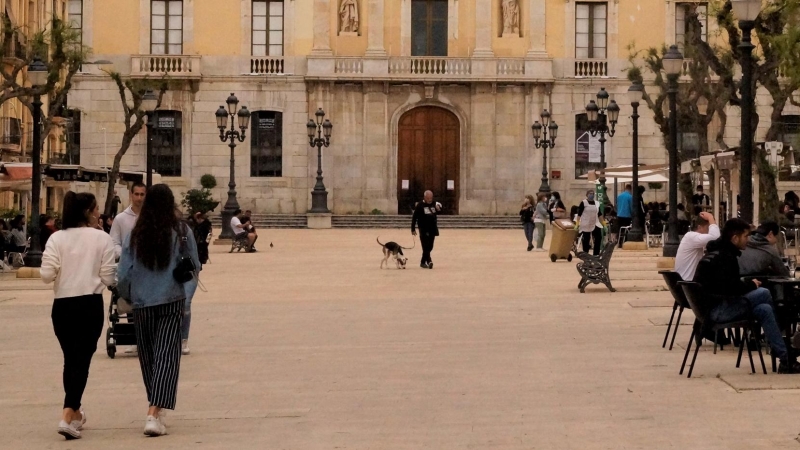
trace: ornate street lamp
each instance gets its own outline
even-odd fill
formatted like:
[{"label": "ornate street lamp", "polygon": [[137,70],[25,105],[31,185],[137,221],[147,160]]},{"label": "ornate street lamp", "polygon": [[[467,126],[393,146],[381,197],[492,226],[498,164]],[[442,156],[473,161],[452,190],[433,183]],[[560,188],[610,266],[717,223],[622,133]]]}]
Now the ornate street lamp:
[{"label": "ornate street lamp", "polygon": [[158,105],[158,97],[152,90],[148,90],[142,95],[141,105],[141,109],[146,112],[147,116],[146,129],[147,127],[147,136],[146,161],[146,186],[149,188],[152,184],[152,147],[154,119],[155,111]]},{"label": "ornate street lamp", "polygon": [[42,255],[40,236],[40,222],[39,217],[40,213],[41,179],[41,151],[42,147],[41,138],[41,110],[42,104],[39,88],[47,84],[48,74],[48,67],[37,55],[28,66],[27,75],[34,91],[32,104],[33,108],[32,114],[33,128],[32,169],[32,192],[30,221],[31,225],[31,247],[24,259],[26,267],[41,267]]},{"label": "ornate street lamp", "polygon": [[[542,161],[542,178],[539,193],[550,193],[551,189],[548,182],[547,159],[547,152],[548,148],[554,148],[555,142],[557,136],[558,126],[553,120],[551,123],[551,114],[546,108],[541,114],[541,124],[537,120],[532,126],[532,131],[534,139],[535,147],[543,149]],[[548,129],[549,131],[549,140],[548,137]]]},{"label": "ornate street lamp", "polygon": [[753,90],[753,67],[752,52],[754,47],[751,41],[751,34],[761,9],[761,0],[731,0],[733,12],[738,20],[738,25],[742,32],[742,39],[738,47],[740,51],[742,74],[742,80],[740,85],[741,105],[740,175],[740,186],[741,218],[749,223],[753,223],[753,187],[752,187],[754,136],[752,125],[752,118],[755,112],[755,100]]},{"label": "ornate street lamp", "polygon": [[639,117],[638,110],[639,105],[644,93],[644,85],[640,82],[636,80],[629,88],[627,93],[632,107],[632,185],[633,202],[632,221],[630,231],[627,233],[626,240],[633,242],[643,242],[643,213],[640,208],[641,200],[638,181],[639,169],[638,146],[638,121]]},{"label": "ornate street lamp", "polygon": [[323,183],[322,160],[322,147],[329,147],[333,125],[328,119],[324,119],[325,113],[320,107],[315,114],[316,120],[310,118],[307,124],[307,132],[309,139],[309,143],[312,148],[316,147],[318,151],[318,165],[316,183],[312,193],[312,204],[311,213],[328,213],[330,212],[327,206],[327,192]]},{"label": "ornate street lamp", "polygon": [[605,169],[606,169],[605,152],[606,135],[613,137],[615,133],[615,127],[618,120],[620,109],[615,100],[611,99],[609,93],[602,87],[596,96],[597,101],[592,100],[587,104],[586,109],[587,116],[589,123],[589,130],[592,137],[600,135],[601,157],[601,167],[602,173],[599,181],[601,186],[602,194],[601,204],[607,203]]},{"label": "ornate street lamp", "polygon": [[[217,126],[220,131],[219,139],[223,142],[227,141],[230,149],[230,177],[228,194],[228,198],[221,214],[222,218],[222,232],[219,237],[222,239],[234,239],[234,234],[230,224],[231,219],[239,206],[236,196],[235,171],[235,157],[234,153],[237,141],[244,142],[251,114],[245,105],[237,111],[239,100],[232,92],[226,101],[227,109],[221,105],[215,113]],[[227,129],[229,117],[230,119],[230,129]],[[238,122],[239,131],[235,129]],[[234,120],[235,116],[239,121]]]},{"label": "ornate street lamp", "polygon": [[676,45],[672,45],[662,59],[663,66],[668,78],[669,118],[670,143],[669,150],[669,179],[668,183],[669,203],[668,233],[666,242],[663,247],[663,257],[676,257],[679,245],[677,211],[678,162],[677,145],[678,138],[677,121],[677,108],[678,78],[683,66],[683,56]]}]

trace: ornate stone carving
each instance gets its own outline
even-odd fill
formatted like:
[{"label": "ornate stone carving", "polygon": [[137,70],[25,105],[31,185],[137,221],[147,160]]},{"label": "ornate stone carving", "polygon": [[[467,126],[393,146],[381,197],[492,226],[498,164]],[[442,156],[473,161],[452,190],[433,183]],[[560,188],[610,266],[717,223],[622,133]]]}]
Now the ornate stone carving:
[{"label": "ornate stone carving", "polygon": [[339,12],[340,20],[340,33],[357,33],[359,30],[359,16],[357,0],[342,0]]},{"label": "ornate stone carving", "polygon": [[502,5],[503,29],[503,36],[514,35],[519,36],[520,30],[519,26],[520,14],[520,10],[518,0],[503,0]]}]

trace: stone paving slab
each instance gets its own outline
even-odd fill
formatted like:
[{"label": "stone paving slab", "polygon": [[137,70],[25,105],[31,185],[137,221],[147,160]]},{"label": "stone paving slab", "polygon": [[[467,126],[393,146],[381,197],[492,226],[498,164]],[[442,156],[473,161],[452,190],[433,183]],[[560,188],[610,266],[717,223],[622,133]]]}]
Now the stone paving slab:
[{"label": "stone paving slab", "polygon": [[[146,404],[137,358],[122,354],[112,361],[100,348],[95,355],[84,402],[89,418],[83,440],[66,444],[55,432],[61,404],[61,354],[50,323],[51,296],[45,291],[18,290],[1,293],[14,298],[0,302],[0,417],[4,425],[3,448],[16,449],[482,449],[797,449],[797,390],[739,390],[720,377],[746,375],[749,369],[735,369],[735,352],[727,349],[714,356],[705,345],[692,380],[677,375],[684,351],[661,349],[664,329],[648,320],[669,310],[631,306],[646,300],[672,305],[669,292],[609,292],[602,286],[579,295],[574,263],[550,263],[546,253],[526,252],[522,230],[444,230],[434,249],[435,269],[381,270],[377,236],[411,245],[408,230],[264,230],[260,242],[275,242],[255,254],[228,254],[216,246],[201,277],[210,292],[199,292],[193,305],[192,354],[182,360],[177,410],[167,416],[170,436],[153,439],[141,435]],[[408,255],[413,263],[420,257],[419,243]],[[763,379],[794,378],[800,375],[760,375]]]}]

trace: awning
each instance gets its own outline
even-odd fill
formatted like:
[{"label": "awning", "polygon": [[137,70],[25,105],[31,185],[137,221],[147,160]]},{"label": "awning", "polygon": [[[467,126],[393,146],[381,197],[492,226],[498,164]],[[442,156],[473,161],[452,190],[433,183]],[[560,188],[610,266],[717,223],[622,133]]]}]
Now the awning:
[{"label": "awning", "polygon": [[7,180],[28,180],[32,179],[32,164],[3,164],[0,168],[0,174],[5,176]]}]

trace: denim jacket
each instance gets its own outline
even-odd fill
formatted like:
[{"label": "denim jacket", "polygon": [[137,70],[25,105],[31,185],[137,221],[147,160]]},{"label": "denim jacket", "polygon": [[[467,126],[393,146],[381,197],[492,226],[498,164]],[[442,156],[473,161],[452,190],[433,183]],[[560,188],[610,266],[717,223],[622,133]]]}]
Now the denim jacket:
[{"label": "denim jacket", "polygon": [[[173,271],[176,267],[180,256],[179,244],[177,238],[177,233],[173,232],[173,248],[171,262],[165,270],[151,270],[144,266],[135,256],[135,251],[130,245],[130,235],[125,240],[118,267],[118,275],[119,285],[130,285],[130,296],[129,300],[134,308],[142,308],[171,303],[177,301],[183,301],[187,298],[186,286],[177,282],[173,277]],[[183,222],[181,226],[186,227],[185,232],[187,239],[186,251],[193,261],[196,268],[200,271],[200,264],[197,251],[197,246],[193,234]],[[195,279],[186,283],[196,283]]]}]

